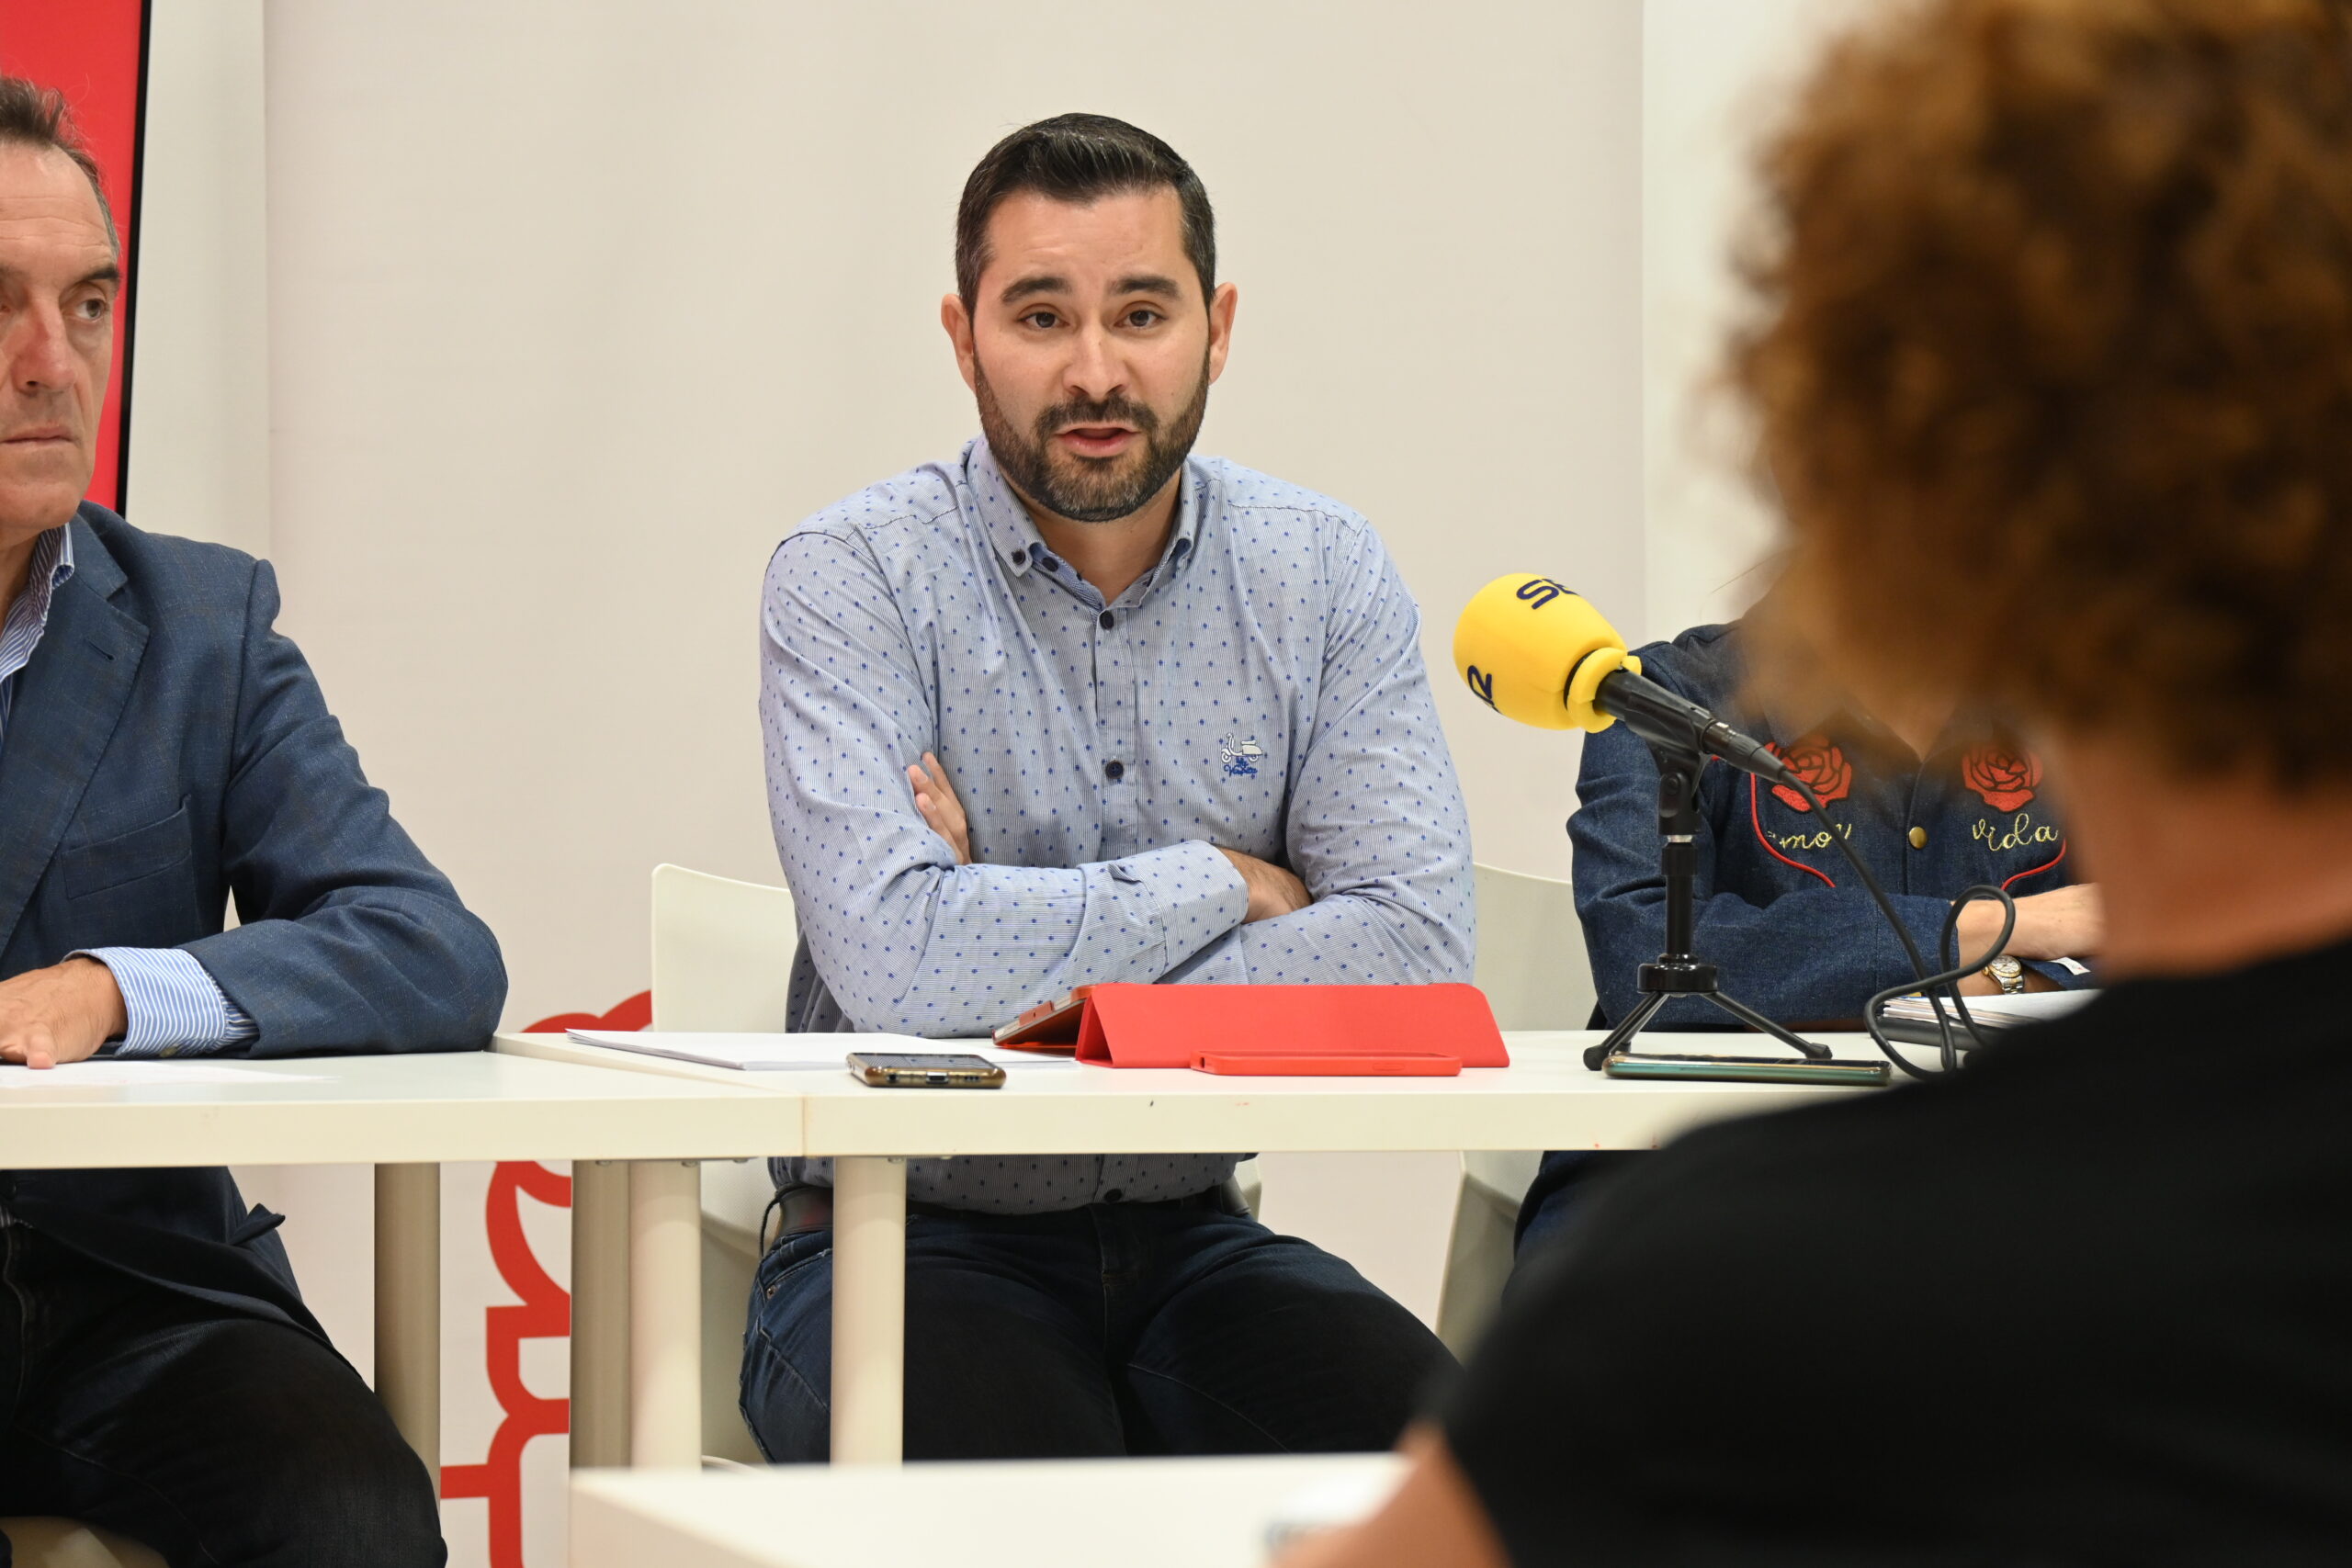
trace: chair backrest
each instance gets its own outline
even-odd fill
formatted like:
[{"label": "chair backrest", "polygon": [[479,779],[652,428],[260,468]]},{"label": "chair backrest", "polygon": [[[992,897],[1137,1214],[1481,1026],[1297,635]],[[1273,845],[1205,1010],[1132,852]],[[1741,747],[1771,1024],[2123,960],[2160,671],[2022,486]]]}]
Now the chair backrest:
[{"label": "chair backrest", "polygon": [[[797,940],[796,909],[788,888],[741,882],[665,863],[654,868],[651,886],[652,1027],[675,1032],[775,1032],[787,1027],[787,987]],[[762,1460],[736,1410],[740,1379],[741,1323],[761,1253],[762,1219],[774,1191],[766,1160],[706,1161],[701,1168],[703,1319],[702,1333],[703,1450],[706,1456],[755,1464]]]},{"label": "chair backrest", "polygon": [[[651,883],[652,1027],[673,1032],[778,1032],[786,1028],[789,976],[797,939],[795,907],[788,888],[745,883],[666,863],[655,867]],[[705,1214],[741,1234],[734,1237],[756,1260],[761,1216],[774,1191],[764,1160],[706,1163],[701,1176]]]},{"label": "chair backrest", "polygon": [[741,882],[665,863],[651,874],[652,1027],[672,1032],[764,1032],[784,1030],[790,974],[798,936],[792,894],[784,887]]},{"label": "chair backrest", "polygon": [[1595,1002],[1595,992],[1571,883],[1476,863],[1473,868],[1477,929],[1476,984],[1484,990],[1503,1030],[1581,1030],[1587,1026]]}]

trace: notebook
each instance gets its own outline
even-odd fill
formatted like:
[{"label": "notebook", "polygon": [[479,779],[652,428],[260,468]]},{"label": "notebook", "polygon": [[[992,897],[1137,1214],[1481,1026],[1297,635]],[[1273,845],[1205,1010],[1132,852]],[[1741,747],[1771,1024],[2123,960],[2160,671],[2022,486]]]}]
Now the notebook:
[{"label": "notebook", "polygon": [[[2095,990],[2073,990],[1966,998],[1966,1004],[1979,1032],[1989,1041],[2008,1031],[2065,1016],[2092,1001],[2099,993]],[[1888,1038],[1911,1044],[1939,1045],[1941,1038],[1931,1006],[1926,998],[1917,994],[1899,998],[1887,1004],[1880,1016]],[[1953,1028],[1955,1042],[1967,1045],[1968,1034],[1948,999],[1942,1010]]]}]

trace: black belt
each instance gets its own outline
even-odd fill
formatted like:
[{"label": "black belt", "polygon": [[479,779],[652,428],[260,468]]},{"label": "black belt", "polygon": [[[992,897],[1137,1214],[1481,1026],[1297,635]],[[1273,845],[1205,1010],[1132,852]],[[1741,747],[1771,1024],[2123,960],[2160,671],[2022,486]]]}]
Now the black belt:
[{"label": "black belt", "polygon": [[[763,1247],[784,1237],[832,1227],[834,1217],[834,1193],[830,1186],[794,1184],[780,1188],[765,1216],[773,1224],[763,1224]],[[1136,1206],[1212,1211],[1238,1215],[1248,1213],[1237,1181],[1228,1179],[1226,1182],[1193,1194]],[[978,1212],[910,1199],[906,1205],[910,1215],[969,1216]]]}]

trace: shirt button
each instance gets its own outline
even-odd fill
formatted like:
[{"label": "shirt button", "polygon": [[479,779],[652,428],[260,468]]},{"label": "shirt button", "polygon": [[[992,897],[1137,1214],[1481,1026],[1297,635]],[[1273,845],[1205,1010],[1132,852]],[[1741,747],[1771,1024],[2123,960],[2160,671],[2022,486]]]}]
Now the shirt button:
[{"label": "shirt button", "polygon": [[1908,832],[1908,841],[1914,850],[1924,850],[1928,843],[1928,835],[1924,827],[1915,826]]},{"label": "shirt button", "polygon": [[1025,547],[1020,547],[1014,549],[1011,554],[1011,561],[1017,567],[1025,564],[1027,558],[1027,551]]},{"label": "shirt button", "polygon": [[1125,770],[1123,761],[1115,759],[1105,761],[1103,772],[1107,780],[1114,783],[1119,782],[1123,778]]},{"label": "shirt button", "polygon": [[1115,617],[1113,612],[1105,609],[1099,616],[1099,624],[1102,629],[1107,630],[1114,629],[1115,623]]},{"label": "shirt button", "polygon": [[1107,1203],[1116,1203],[1122,1201],[1125,1196],[1123,1189],[1114,1189],[1110,1190],[1103,1193],[1102,1201]]}]

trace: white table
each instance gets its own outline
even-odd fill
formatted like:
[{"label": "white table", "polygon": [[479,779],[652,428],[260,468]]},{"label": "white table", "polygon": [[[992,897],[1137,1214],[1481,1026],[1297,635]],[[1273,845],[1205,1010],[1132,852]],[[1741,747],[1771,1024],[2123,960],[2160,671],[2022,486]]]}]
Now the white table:
[{"label": "white table", "polygon": [[572,1568],[639,1568],[653,1562],[711,1568],[1262,1568],[1268,1526],[1306,1495],[1330,1485],[1371,1490],[1400,1474],[1400,1461],[1387,1455],[927,1464],[900,1469],[790,1466],[752,1473],[594,1472],[574,1477],[571,1527]]},{"label": "white table", "polygon": [[699,1449],[698,1367],[664,1335],[628,1336],[630,1323],[659,1326],[699,1312],[699,1211],[696,1159],[778,1152],[775,1099],[752,1088],[635,1076],[481,1052],[233,1061],[233,1082],[173,1082],[165,1070],[150,1082],[84,1087],[10,1066],[0,1092],[0,1163],[15,1169],[341,1163],[376,1166],[376,1386],[401,1431],[437,1477],[440,1377],[439,1165],[451,1162],[575,1160],[574,1232],[592,1252],[615,1234],[640,1266],[628,1272],[635,1310],[595,1292],[574,1292],[574,1358],[583,1346],[649,1393],[635,1430],[623,1429],[595,1376],[574,1377],[575,1449],[584,1427],[591,1460],[693,1463]]},{"label": "white table", "polygon": [[[1843,1087],[1645,1081],[1607,1078],[1582,1066],[1581,1051],[1602,1037],[1594,1032],[1506,1034],[1513,1066],[1466,1070],[1455,1078],[1227,1077],[1194,1072],[1057,1065],[1012,1068],[1004,1089],[982,1092],[873,1089],[842,1072],[800,1071],[751,1074],[574,1043],[563,1035],[500,1035],[494,1049],[559,1061],[718,1083],[751,1080],[796,1110],[801,1153],[834,1158],[832,1452],[838,1461],[891,1463],[902,1452],[906,1158],[945,1156],[1250,1151],[1417,1151],[1649,1148],[1699,1123],[1867,1091]],[[1874,1055],[1865,1036],[1822,1036],[1841,1057]]]}]

